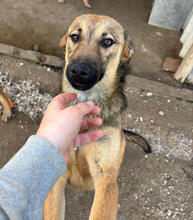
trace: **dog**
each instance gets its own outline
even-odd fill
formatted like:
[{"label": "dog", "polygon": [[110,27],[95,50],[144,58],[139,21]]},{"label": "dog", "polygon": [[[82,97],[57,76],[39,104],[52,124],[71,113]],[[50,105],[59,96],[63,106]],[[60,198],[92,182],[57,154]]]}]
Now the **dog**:
[{"label": "dog", "polygon": [[118,189],[117,178],[124,154],[126,144],[125,135],[132,141],[136,142],[141,145],[146,152],[151,152],[150,147],[147,141],[142,137],[130,131],[123,131],[121,123],[122,112],[126,107],[126,99],[123,92],[123,87],[126,74],[119,72],[120,64],[128,62],[133,54],[133,47],[130,38],[123,28],[118,22],[111,18],[106,16],[90,14],[86,14],[75,19],[68,29],[67,33],[61,38],[61,45],[65,50],[65,64],[63,78],[63,92],[70,92],[77,93],[78,98],[76,103],[83,102],[90,100],[101,108],[100,116],[103,121],[102,128],[104,136],[99,140],[76,149],[70,153],[70,158],[67,164],[67,171],[61,176],[52,190],[49,194],[44,203],[44,220],[63,220],[65,211],[64,209],[65,205],[64,189],[66,184],[70,185],[74,190],[95,190],[94,200],[90,214],[89,220],[115,220],[117,215],[118,195]]},{"label": "dog", "polygon": [[4,109],[3,110],[3,114],[2,119],[3,121],[7,121],[7,119],[11,117],[12,113],[11,111],[12,103],[6,94],[4,93],[0,90],[0,101],[2,104]]}]

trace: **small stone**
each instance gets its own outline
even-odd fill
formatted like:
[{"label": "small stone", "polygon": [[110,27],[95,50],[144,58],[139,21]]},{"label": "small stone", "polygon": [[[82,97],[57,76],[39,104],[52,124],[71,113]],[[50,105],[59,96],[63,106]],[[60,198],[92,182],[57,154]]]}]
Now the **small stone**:
[{"label": "small stone", "polygon": [[147,52],[147,50],[144,45],[141,45],[141,47],[143,51],[143,52]]},{"label": "small stone", "polygon": [[161,32],[156,32],[156,35],[160,36],[164,36],[163,35]]},{"label": "small stone", "polygon": [[50,66],[49,68],[48,66],[47,71],[50,72],[51,70]]},{"label": "small stone", "polygon": [[168,216],[172,216],[172,211],[170,210],[168,210],[167,213]]},{"label": "small stone", "polygon": [[142,123],[143,121],[143,117],[139,117],[139,119]]},{"label": "small stone", "polygon": [[166,101],[169,103],[172,101],[169,99]]},{"label": "small stone", "polygon": [[153,94],[150,92],[149,91],[146,95],[146,96],[151,97]]},{"label": "small stone", "polygon": [[159,115],[164,116],[166,114],[162,111],[159,111]]},{"label": "small stone", "polygon": [[152,123],[155,121],[151,120],[149,121]]},{"label": "small stone", "polygon": [[24,63],[22,62],[19,63],[20,66],[24,66]]}]

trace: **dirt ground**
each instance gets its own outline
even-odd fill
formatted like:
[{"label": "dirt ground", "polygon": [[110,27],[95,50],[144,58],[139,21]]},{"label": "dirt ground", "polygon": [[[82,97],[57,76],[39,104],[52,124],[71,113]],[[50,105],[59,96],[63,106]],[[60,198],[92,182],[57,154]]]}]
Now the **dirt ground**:
[{"label": "dirt ground", "polygon": [[[124,128],[135,130],[146,138],[152,146],[152,154],[147,155],[136,145],[128,142],[125,156],[118,179],[120,192],[118,208],[118,220],[160,220],[164,219],[187,220],[193,220],[193,159],[192,155],[193,147],[193,103],[169,97],[161,97],[148,91],[143,91],[135,88],[131,88],[126,85],[125,92],[128,102],[128,107],[123,116]],[[133,39],[136,48],[135,55],[131,63],[131,73],[142,77],[167,83],[175,86],[179,86],[170,75],[161,71],[161,65],[165,56],[176,57],[180,48],[179,33],[158,28],[146,24],[153,2],[149,0],[139,0],[135,1],[127,0],[118,1],[102,0],[97,1],[89,0],[94,9],[86,9],[80,0],[66,0],[65,4],[60,4],[55,0],[50,1],[43,0],[25,1],[1,0],[0,29],[0,43],[5,43],[27,49],[32,49],[34,44],[40,45],[42,52],[63,57],[63,52],[58,46],[59,40],[72,20],[78,15],[85,13],[97,13],[109,15],[113,17],[125,26]],[[61,91],[61,71],[0,55],[0,71],[7,72],[13,81],[31,79],[36,83],[40,82],[41,91],[55,95]],[[14,109],[14,116],[6,123],[0,121],[0,167],[10,159],[25,142],[30,135],[34,134],[40,121],[33,121],[26,115]],[[88,219],[94,192],[74,192],[67,188],[66,193],[66,220]]]}]

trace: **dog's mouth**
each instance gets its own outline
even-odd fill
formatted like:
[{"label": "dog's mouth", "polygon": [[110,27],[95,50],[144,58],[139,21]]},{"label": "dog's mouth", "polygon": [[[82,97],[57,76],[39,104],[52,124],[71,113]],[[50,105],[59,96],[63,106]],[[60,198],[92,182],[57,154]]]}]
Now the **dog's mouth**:
[{"label": "dog's mouth", "polygon": [[72,86],[74,89],[85,91],[90,89],[91,88],[102,79],[104,75],[104,71],[98,71],[95,64],[91,63],[72,63],[67,66],[66,72],[66,76],[69,82]]},{"label": "dog's mouth", "polygon": [[92,89],[92,86],[88,84],[83,84],[75,82],[69,80],[69,81],[73,88],[77,89],[78,90],[85,91],[90,89],[91,87]]}]

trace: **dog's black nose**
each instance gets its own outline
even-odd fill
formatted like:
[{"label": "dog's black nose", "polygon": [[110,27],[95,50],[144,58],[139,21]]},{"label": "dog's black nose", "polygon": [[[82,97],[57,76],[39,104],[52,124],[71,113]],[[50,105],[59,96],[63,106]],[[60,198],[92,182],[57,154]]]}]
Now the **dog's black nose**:
[{"label": "dog's black nose", "polygon": [[71,85],[75,88],[75,89],[84,91],[89,89],[94,86],[97,82],[101,80],[101,79],[104,74],[104,72],[97,69],[97,67],[96,62],[89,60],[73,60],[72,63],[67,66],[66,72],[66,76]]},{"label": "dog's black nose", "polygon": [[89,66],[83,63],[81,64],[73,64],[70,69],[70,73],[71,77],[75,79],[86,80],[88,79],[90,74],[91,74],[91,68],[89,68]]}]

